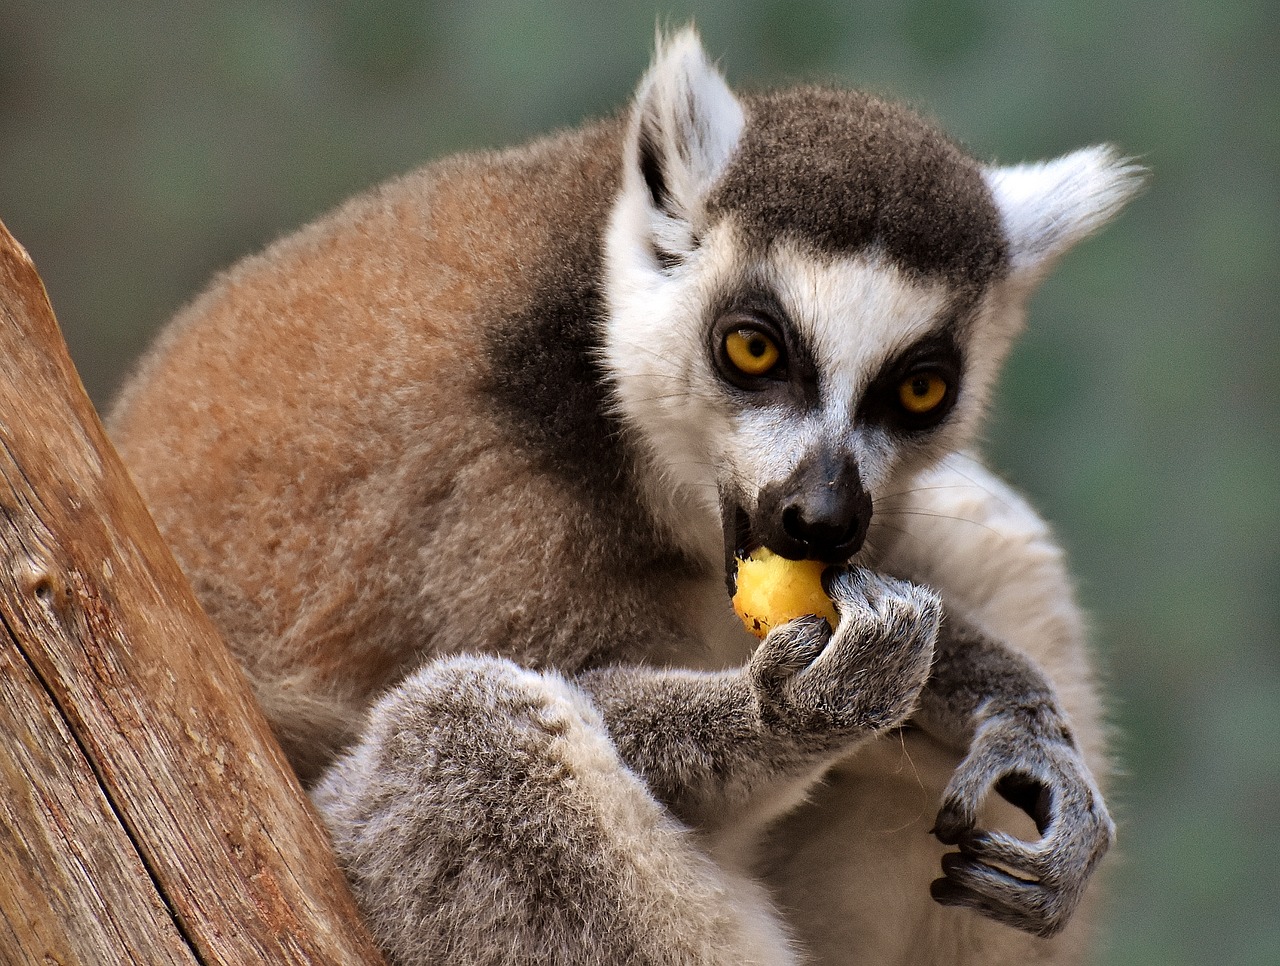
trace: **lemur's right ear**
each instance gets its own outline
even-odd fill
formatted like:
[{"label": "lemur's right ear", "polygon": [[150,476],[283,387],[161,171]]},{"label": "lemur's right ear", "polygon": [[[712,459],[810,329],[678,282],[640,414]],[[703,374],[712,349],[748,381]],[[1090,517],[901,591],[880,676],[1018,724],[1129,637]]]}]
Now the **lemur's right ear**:
[{"label": "lemur's right ear", "polygon": [[708,191],[725,168],[738,141],[744,122],[743,110],[722,76],[710,63],[694,28],[686,28],[667,40],[659,36],[655,58],[637,93],[627,142],[626,161],[629,166],[628,178],[641,180],[651,209],[658,248],[678,256],[691,245],[694,229]]}]

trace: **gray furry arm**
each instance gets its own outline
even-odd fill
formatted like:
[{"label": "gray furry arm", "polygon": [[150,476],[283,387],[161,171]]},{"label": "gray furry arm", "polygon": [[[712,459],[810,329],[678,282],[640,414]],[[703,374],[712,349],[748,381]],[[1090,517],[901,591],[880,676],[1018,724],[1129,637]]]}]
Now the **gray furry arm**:
[{"label": "gray furry arm", "polygon": [[936,643],[934,664],[913,721],[940,742],[957,751],[967,753],[978,729],[986,722],[1005,717],[1017,717],[1038,734],[1074,746],[1074,740],[1053,689],[1044,675],[1028,658],[965,622],[947,607]]},{"label": "gray furry arm", "polygon": [[[965,755],[945,790],[933,832],[942,842],[960,849],[943,857],[943,877],[932,883],[931,894],[942,904],[975,908],[992,918],[1042,936],[1054,935],[1068,922],[1097,863],[1114,840],[1114,825],[1053,689],[1043,673],[1026,657],[947,611],[937,640],[935,662],[913,722],[940,742]],[[992,789],[1032,817],[1042,838],[1032,843],[978,826],[978,809]]]},{"label": "gray furry arm", "polygon": [[746,672],[705,673],[637,667],[614,667],[591,672],[574,680],[591,697],[622,760],[643,779],[653,795],[684,821],[698,825],[714,799],[746,801],[762,781],[795,768],[799,754],[788,755],[783,735],[769,733]]},{"label": "gray furry arm", "polygon": [[822,618],[803,618],[777,628],[762,642],[744,669],[713,673],[641,667],[608,668],[583,674],[575,682],[590,694],[622,759],[645,780],[654,795],[682,819],[700,826],[726,821],[781,786],[812,775],[860,741],[903,722],[910,713],[927,674],[940,613],[937,597],[919,586],[861,571],[850,571],[831,585],[842,618],[834,632]]}]

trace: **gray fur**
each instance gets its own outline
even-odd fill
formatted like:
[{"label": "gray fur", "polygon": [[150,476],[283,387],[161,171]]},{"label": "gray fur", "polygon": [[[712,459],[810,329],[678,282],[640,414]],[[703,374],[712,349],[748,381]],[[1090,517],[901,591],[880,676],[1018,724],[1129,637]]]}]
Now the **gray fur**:
[{"label": "gray fur", "polygon": [[[937,597],[911,584],[865,573],[845,575],[834,589],[845,616],[835,634],[818,619],[796,621],[772,633],[743,670],[714,673],[627,667],[590,672],[571,684],[557,675],[528,672],[508,662],[476,657],[433,662],[407,679],[374,709],[360,742],[325,773],[313,794],[332,831],[335,848],[374,932],[394,963],[706,963],[783,962],[787,948],[761,949],[758,930],[772,915],[765,904],[715,882],[720,874],[677,820],[711,834],[784,786],[800,783],[869,737],[905,720],[927,675],[940,613]],[[759,921],[735,926],[744,909]]]},{"label": "gray fur", "polygon": [[601,712],[620,755],[641,776],[656,797],[691,825],[704,829],[737,815],[777,784],[787,785],[842,755],[867,738],[906,720],[928,673],[940,612],[938,599],[926,589],[862,571],[842,574],[831,589],[843,615],[834,635],[823,619],[804,617],[775,630],[760,646],[744,669],[714,675],[635,668],[591,672],[579,679]]},{"label": "gray fur", "polygon": [[743,221],[752,237],[796,236],[821,252],[852,253],[876,248],[907,270],[980,289],[1007,272],[1007,243],[997,210],[977,164],[934,127],[902,107],[861,92],[821,87],[799,87],[745,98],[750,120],[733,160],[708,202],[712,216],[723,211]]},{"label": "gray fur", "polygon": [[[556,675],[531,673],[503,660],[475,657],[433,662],[411,676],[374,709],[363,739],[327,773],[313,794],[332,830],[334,846],[371,926],[391,964],[591,964],[608,962],[647,964],[766,962],[755,919],[770,917],[762,896],[752,903],[698,848],[687,831],[652,801],[641,782],[615,755],[598,715],[582,693]],[[785,957],[787,942],[779,933],[774,952]]]}]

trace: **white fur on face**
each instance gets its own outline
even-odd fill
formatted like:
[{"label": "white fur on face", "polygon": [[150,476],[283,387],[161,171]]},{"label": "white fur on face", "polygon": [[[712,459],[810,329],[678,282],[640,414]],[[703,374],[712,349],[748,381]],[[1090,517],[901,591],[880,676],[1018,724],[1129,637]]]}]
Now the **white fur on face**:
[{"label": "white fur on face", "polygon": [[863,485],[873,494],[892,477],[895,448],[887,435],[875,427],[858,426],[855,416],[866,389],[885,365],[923,338],[936,331],[951,301],[949,289],[940,283],[914,283],[895,268],[873,257],[814,259],[788,244],[775,244],[760,274],[768,280],[790,322],[811,350],[818,368],[819,404],[800,412],[791,406],[744,409],[736,419],[733,445],[721,455],[749,508],[761,488],[786,480],[806,455],[819,450],[854,453]]},{"label": "white fur on face", "polygon": [[[855,416],[865,391],[885,365],[948,322],[955,295],[945,283],[914,278],[873,254],[841,258],[815,257],[794,245],[777,241],[765,256],[749,261],[730,224],[720,224],[705,235],[699,248],[669,273],[657,270],[640,226],[623,198],[615,212],[607,244],[609,318],[604,359],[613,379],[617,409],[648,457],[642,474],[652,510],[685,547],[713,563],[724,559],[718,488],[727,480],[750,511],[763,487],[786,479],[806,455],[819,448],[854,454],[864,486],[875,497],[896,485],[900,473],[918,469],[922,451],[946,453],[967,443],[982,409],[988,387],[1018,321],[1018,315],[985,302],[960,333],[972,341],[965,354],[982,359],[972,389],[966,382],[954,413],[927,437],[927,444],[906,446],[878,427],[859,425]],[[740,390],[729,389],[715,369],[708,337],[712,307],[746,277],[770,287],[788,319],[811,350],[819,370],[820,392],[816,406],[744,404]]]},{"label": "white fur on face", "polygon": [[[848,257],[815,257],[790,244],[776,242],[757,274],[768,279],[786,315],[812,353],[818,369],[819,405],[799,413],[793,407],[745,408],[735,419],[733,447],[721,455],[751,503],[761,488],[787,479],[804,457],[819,448],[854,454],[863,485],[874,499],[893,485],[909,456],[914,470],[923,449],[939,453],[960,447],[970,439],[988,394],[984,385],[971,386],[964,378],[956,407],[944,423],[906,445],[879,426],[860,424],[856,415],[869,387],[884,369],[918,343],[939,332],[950,321],[957,294],[944,282],[913,277],[874,253]],[[956,334],[963,340],[984,343],[978,352],[964,345],[965,356],[994,354],[993,330],[1016,327],[1016,320],[982,306],[976,324],[960,326]],[[992,359],[991,376],[999,359]]]},{"label": "white fur on face", "polygon": [[[655,61],[641,83],[627,131],[621,188],[605,242],[606,296],[610,311],[603,353],[606,370],[612,375],[616,407],[641,446],[643,486],[655,516],[690,553],[712,562],[722,554],[715,466],[709,461],[705,438],[727,436],[732,426],[718,386],[708,384],[703,351],[703,300],[698,279],[715,278],[731,265],[716,263],[725,247],[698,236],[705,230],[704,199],[732,156],[745,122],[741,106],[719,73],[711,65],[694,30],[688,28],[669,39],[659,38]],[[656,207],[640,163],[642,138],[656,156],[668,196],[666,208]],[[658,250],[684,260],[672,270],[662,272],[657,256]]]},{"label": "white fur on face", "polygon": [[659,271],[645,227],[644,206],[633,193],[624,193],[615,211],[606,240],[606,298],[609,309],[603,351],[605,370],[611,376],[615,408],[642,450],[641,483],[654,516],[690,552],[711,564],[722,559],[723,543],[719,512],[717,447],[709,448],[709,440],[725,440],[733,436],[735,411],[711,370],[706,348],[705,305],[716,280],[733,271],[732,246],[721,243],[719,230],[708,234],[701,247],[670,273]]}]

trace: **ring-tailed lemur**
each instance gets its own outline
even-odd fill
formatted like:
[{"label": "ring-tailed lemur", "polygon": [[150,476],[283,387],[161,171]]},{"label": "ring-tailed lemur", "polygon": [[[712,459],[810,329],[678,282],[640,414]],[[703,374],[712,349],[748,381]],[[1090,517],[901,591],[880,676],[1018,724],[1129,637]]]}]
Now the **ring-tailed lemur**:
[{"label": "ring-tailed lemur", "polygon": [[[627,112],[513,151],[450,159],[380,187],[232,269],[169,327],[122,396],[112,422],[115,438],[170,545],[252,679],[262,704],[320,808],[371,925],[394,963],[981,963],[1073,960],[1083,945],[1084,916],[1065,926],[1114,830],[1091,772],[1105,767],[1097,700],[1061,555],[1034,512],[962,451],[972,438],[1029,294],[1058,255],[1108,220],[1137,188],[1137,169],[1100,147],[1037,166],[983,167],[906,109],[857,92],[812,86],[746,96],[731,92],[689,30],[665,41]],[[729,609],[734,553],[751,544],[825,562],[840,620],[785,623],[756,647]]]}]

